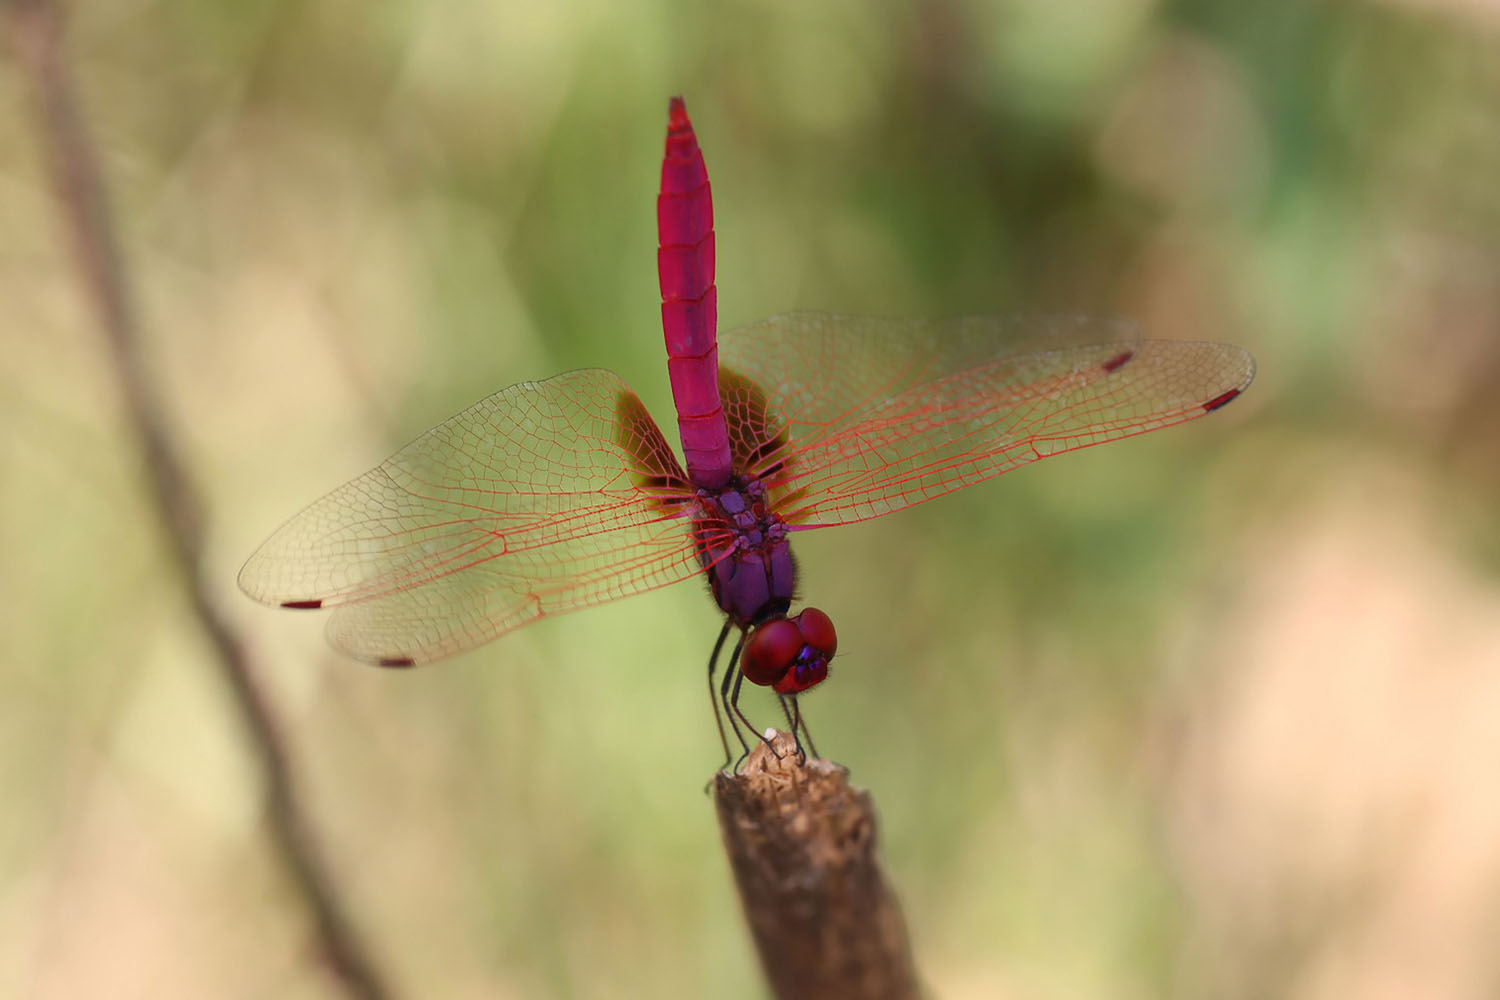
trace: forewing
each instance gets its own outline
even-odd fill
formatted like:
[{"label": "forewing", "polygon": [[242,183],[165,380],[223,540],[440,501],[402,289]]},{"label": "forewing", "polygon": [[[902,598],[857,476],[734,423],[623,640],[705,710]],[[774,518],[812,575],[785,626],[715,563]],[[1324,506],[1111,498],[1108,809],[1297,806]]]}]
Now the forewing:
[{"label": "forewing", "polygon": [[328,494],[281,527],[247,562],[238,578],[242,588],[257,601],[291,607],[334,607],[327,633],[335,647],[359,659],[391,666],[420,663],[468,649],[541,617],[591,606],[691,577],[700,571],[683,501],[691,492],[680,465],[635,394],[611,371],[585,370],[504,389],[431,429],[372,470]]},{"label": "forewing", "polygon": [[731,408],[731,437],[760,443],[740,450],[761,456],[748,470],[766,477],[781,514],[791,523],[810,527],[849,523],[896,511],[1046,457],[1203,417],[1247,387],[1255,369],[1249,354],[1234,345],[1177,341],[1141,341],[1134,325],[1124,321],[1062,316],[983,317],[914,322],[798,312],[726,334],[720,342],[721,366],[761,388],[760,412],[738,420]]}]

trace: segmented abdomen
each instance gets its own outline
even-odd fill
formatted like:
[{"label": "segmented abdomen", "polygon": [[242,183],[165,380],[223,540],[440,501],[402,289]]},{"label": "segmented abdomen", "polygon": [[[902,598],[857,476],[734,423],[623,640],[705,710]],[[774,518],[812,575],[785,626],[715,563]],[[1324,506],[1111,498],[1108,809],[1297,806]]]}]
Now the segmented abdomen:
[{"label": "segmented abdomen", "polygon": [[669,373],[688,473],[696,486],[717,489],[727,484],[733,470],[727,431],[719,394],[716,327],[716,291],[714,283],[714,241],[711,191],[703,158],[681,97],[672,99],[657,211],[659,232],[658,264]]}]

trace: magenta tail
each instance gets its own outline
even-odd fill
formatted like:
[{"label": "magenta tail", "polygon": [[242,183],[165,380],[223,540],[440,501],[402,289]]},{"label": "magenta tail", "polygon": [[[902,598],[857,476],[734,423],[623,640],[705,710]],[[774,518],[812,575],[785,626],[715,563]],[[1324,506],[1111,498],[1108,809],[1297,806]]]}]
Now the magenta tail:
[{"label": "magenta tail", "polygon": [[658,265],[669,373],[687,469],[697,487],[720,488],[730,479],[732,463],[727,428],[719,396],[716,327],[716,290],[714,282],[714,241],[711,190],[704,161],[682,98],[675,97],[670,101],[669,122],[657,209],[659,234]]}]

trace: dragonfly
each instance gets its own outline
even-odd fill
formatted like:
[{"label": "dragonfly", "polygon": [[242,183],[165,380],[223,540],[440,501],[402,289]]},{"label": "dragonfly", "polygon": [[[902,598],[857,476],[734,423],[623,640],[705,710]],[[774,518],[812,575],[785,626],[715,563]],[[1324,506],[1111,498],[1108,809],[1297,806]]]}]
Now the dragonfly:
[{"label": "dragonfly", "polygon": [[[505,388],[428,430],[375,468],[325,495],[282,526],[247,561],[237,579],[250,598],[287,609],[332,609],[326,632],[335,649],[384,667],[411,667],[469,650],[531,623],[694,578],[704,579],[725,620],[708,662],[709,691],[728,765],[724,718],[747,753],[741,724],[756,733],[739,702],[744,681],[773,690],[795,735],[813,745],[796,698],[825,680],[839,643],[830,616],[810,605],[791,611],[800,594],[790,540],[799,532],[852,524],[914,506],[1045,458],[1191,421],[1223,408],[1251,384],[1255,362],[1244,349],[1230,344],[1142,339],[1136,325],[1119,319],[1031,315],[911,321],[797,311],[718,336],[714,216],[707,167],[683,100],[672,98],[657,202],[659,283],[668,372],[682,454],[681,461],[634,391],[613,371],[590,368]],[[736,637],[716,691],[717,667],[730,634]]]}]

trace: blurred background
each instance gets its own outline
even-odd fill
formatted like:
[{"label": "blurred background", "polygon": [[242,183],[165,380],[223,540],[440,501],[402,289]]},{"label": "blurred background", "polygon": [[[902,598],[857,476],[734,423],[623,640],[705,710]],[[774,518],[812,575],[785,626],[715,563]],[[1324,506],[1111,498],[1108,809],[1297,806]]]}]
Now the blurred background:
[{"label": "blurred background", "polygon": [[[325,645],[317,617],[265,610],[236,591],[237,567],[282,520],[440,420],[504,385],[589,365],[614,369],[669,418],[656,285],[654,204],[669,95],[687,97],[715,188],[722,327],[796,308],[912,316],[1043,310],[1130,315],[1156,337],[1231,340],[1256,354],[1260,376],[1245,397],[1211,419],[1043,464],[894,517],[797,539],[806,593],[841,625],[836,678],[805,701],[821,750],[876,796],[887,862],[935,998],[1471,998],[1500,985],[1500,95],[1500,5],[1490,0],[1160,0],[469,4],[120,0],[71,4],[66,47],[113,196],[156,393],[206,507],[203,573],[250,650],[291,752],[313,826],[379,967],[407,998],[762,997],[704,784],[721,757],[701,674],[720,619],[700,586],[688,584],[533,626],[443,666],[394,674],[343,661]],[[255,761],[162,539],[111,364],[60,231],[24,76],[7,56],[0,84],[0,995],[32,998],[343,997],[315,955],[305,907],[271,847]]]}]

